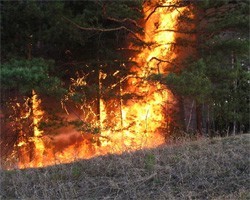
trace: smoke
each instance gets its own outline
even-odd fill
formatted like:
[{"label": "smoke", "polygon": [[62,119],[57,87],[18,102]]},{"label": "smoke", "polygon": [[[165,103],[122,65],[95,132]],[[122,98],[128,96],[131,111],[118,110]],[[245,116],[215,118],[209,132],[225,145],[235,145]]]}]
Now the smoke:
[{"label": "smoke", "polygon": [[53,146],[55,151],[62,151],[66,148],[72,145],[76,145],[77,143],[81,143],[85,139],[82,134],[76,131],[71,131],[73,132],[66,133],[62,133],[55,136],[51,138],[51,146]]}]

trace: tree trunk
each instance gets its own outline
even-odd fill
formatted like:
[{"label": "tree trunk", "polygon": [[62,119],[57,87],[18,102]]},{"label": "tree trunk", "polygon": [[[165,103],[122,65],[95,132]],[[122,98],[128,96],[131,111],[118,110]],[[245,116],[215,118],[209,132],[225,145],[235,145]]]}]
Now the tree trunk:
[{"label": "tree trunk", "polygon": [[193,99],[191,107],[189,114],[188,120],[186,128],[187,133],[189,131],[192,118],[193,114],[193,110],[195,102]]},{"label": "tree trunk", "polygon": [[211,136],[211,132],[210,117],[210,107],[208,104],[207,109],[207,114],[206,123],[207,133],[209,137]]},{"label": "tree trunk", "polygon": [[[236,108],[234,108],[233,111],[233,126],[232,135],[235,135],[236,133],[236,117],[235,119],[236,115]],[[236,59],[234,52],[232,52],[231,55],[231,63],[233,71],[235,69]],[[237,77],[236,80],[233,81],[233,91],[234,95],[236,95],[237,87]],[[235,102],[235,97],[233,99]]]},{"label": "tree trunk", "polygon": [[184,100],[182,96],[181,95],[178,99],[178,103],[177,105],[179,109],[179,119],[176,120],[179,120],[182,124],[179,125],[181,126],[183,126],[181,127],[186,128],[186,124],[185,113],[185,104]]},{"label": "tree trunk", "polygon": [[30,34],[29,39],[30,40],[27,46],[27,59],[30,60],[32,59],[32,34],[31,36]]},{"label": "tree trunk", "polygon": [[196,119],[197,131],[199,135],[202,135],[202,111],[201,106],[200,104],[196,102]]}]

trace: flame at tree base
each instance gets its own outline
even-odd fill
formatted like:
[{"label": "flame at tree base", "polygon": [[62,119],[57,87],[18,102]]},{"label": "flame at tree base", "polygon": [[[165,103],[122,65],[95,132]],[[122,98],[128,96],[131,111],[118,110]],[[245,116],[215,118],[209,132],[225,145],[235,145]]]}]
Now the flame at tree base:
[{"label": "flame at tree base", "polygon": [[[144,11],[146,17],[144,41],[153,44],[149,47],[143,48],[140,53],[130,60],[137,62],[139,66],[134,66],[131,70],[135,76],[127,79],[128,86],[125,91],[119,91],[124,94],[135,94],[141,98],[133,98],[124,102],[120,98],[120,105],[111,111],[117,116],[112,118],[109,117],[110,111],[107,105],[111,102],[106,102],[100,98],[100,111],[99,118],[95,125],[99,127],[98,133],[94,134],[83,132],[84,133],[77,132],[57,135],[51,138],[47,136],[38,128],[43,112],[40,107],[40,101],[33,91],[32,103],[34,135],[30,141],[33,145],[32,150],[33,153],[32,158],[27,155],[27,142],[20,140],[17,146],[21,153],[19,157],[18,168],[43,167],[52,165],[72,162],[81,159],[86,159],[110,153],[115,154],[147,148],[153,148],[165,143],[168,126],[171,120],[168,114],[168,107],[173,101],[172,95],[165,86],[157,82],[148,81],[147,77],[152,74],[163,73],[168,73],[168,68],[169,62],[165,61],[175,58],[176,55],[171,51],[171,43],[175,42],[174,32],[165,30],[173,30],[176,25],[176,21],[178,16],[185,8],[174,9],[168,8],[168,5],[173,5],[175,1],[166,0],[163,4],[156,9],[157,2],[145,6]],[[71,143],[63,146],[63,144],[66,141]],[[56,145],[62,146],[64,148],[56,148]]]},{"label": "flame at tree base", "polygon": [[[41,135],[42,133],[35,125],[39,122],[41,110],[40,109],[40,100],[38,100],[36,95],[33,96],[32,101],[34,105],[33,107],[34,119],[34,136],[31,140],[34,145],[33,153],[34,153],[32,160],[27,155],[28,151],[23,148],[27,147],[28,143],[19,143],[19,148],[24,150],[24,153],[18,164],[18,168],[23,168],[44,167],[57,164],[69,163],[81,159],[88,159],[97,156],[109,154],[120,154],[124,152],[129,152],[146,148],[153,148],[165,143],[165,137],[159,131],[157,132],[157,127],[162,127],[164,117],[161,113],[163,107],[162,102],[164,102],[163,97],[167,98],[167,91],[162,89],[161,93],[155,91],[150,94],[150,100],[146,98],[136,102],[130,101],[126,107],[125,104],[122,113],[122,123],[120,118],[117,121],[117,125],[113,127],[109,127],[109,123],[107,119],[107,113],[105,107],[105,103],[102,99],[100,103],[101,109],[101,122],[100,133],[95,135],[86,133],[70,134],[62,134],[55,137],[51,140],[51,139]],[[60,150],[55,149],[56,144],[57,143],[62,143],[65,141],[71,139],[75,137],[74,143]],[[99,142],[88,140],[88,134],[89,138],[98,140]],[[56,143],[52,143],[54,139]]]}]

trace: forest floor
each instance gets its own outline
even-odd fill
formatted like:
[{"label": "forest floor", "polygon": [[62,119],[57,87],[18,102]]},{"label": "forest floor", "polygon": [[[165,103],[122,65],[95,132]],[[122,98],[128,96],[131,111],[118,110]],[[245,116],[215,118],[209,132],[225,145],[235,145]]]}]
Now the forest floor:
[{"label": "forest floor", "polygon": [[249,158],[250,134],[244,134],[232,137],[207,139],[200,139],[197,141],[181,142],[149,150],[143,150],[132,153],[125,153],[121,155],[111,155],[103,156],[88,160],[84,160],[69,164],[60,165],[44,168],[7,171],[0,170],[0,199],[66,199],[70,200],[75,199],[115,199],[119,200],[136,199],[155,199],[159,200],[164,199],[202,199],[227,200],[250,199],[250,162]]}]

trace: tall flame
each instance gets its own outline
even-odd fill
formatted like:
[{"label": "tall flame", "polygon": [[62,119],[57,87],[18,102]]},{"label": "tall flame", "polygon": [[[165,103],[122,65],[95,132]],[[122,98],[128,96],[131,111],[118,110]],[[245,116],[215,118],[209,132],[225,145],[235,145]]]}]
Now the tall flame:
[{"label": "tall flame", "polygon": [[34,166],[41,167],[43,166],[43,153],[45,149],[44,143],[42,139],[43,133],[43,131],[39,129],[39,124],[42,119],[44,112],[40,109],[41,100],[38,99],[37,95],[33,89],[32,94],[32,101],[33,119],[33,123],[34,135],[32,139],[31,139],[35,146],[35,153],[33,163],[34,161]]},{"label": "tall flame", "polygon": [[[43,161],[43,154],[45,150],[45,147],[44,142],[42,138],[43,134],[43,131],[39,129],[39,124],[42,119],[44,113],[41,109],[41,101],[37,96],[36,92],[32,89],[32,96],[30,100],[31,102],[32,107],[31,109],[31,113],[29,113],[33,119],[32,123],[33,129],[33,136],[27,139],[30,146],[34,146],[32,150],[31,147],[27,150],[25,151],[32,151],[31,153],[35,154],[31,156],[27,156],[27,154],[21,158],[20,162],[19,163],[19,168],[32,167],[40,167],[44,166]],[[23,145],[26,149],[27,147],[27,143],[23,140],[21,140],[17,145],[20,150],[23,151],[22,147]]]},{"label": "tall flame", "polygon": [[[43,132],[38,126],[44,113],[40,108],[41,101],[33,90],[32,104],[33,118],[34,136],[30,139],[34,144],[34,159],[28,163],[23,160],[19,162],[19,168],[32,167],[39,167],[51,165],[58,163],[66,163],[83,158],[90,158],[94,156],[110,153],[118,153],[145,148],[150,148],[158,146],[165,142],[165,135],[161,133],[161,128],[166,128],[166,117],[167,103],[172,101],[172,96],[165,86],[157,82],[147,81],[147,77],[152,74],[163,73],[168,73],[169,60],[173,59],[175,55],[171,49],[172,45],[175,41],[174,29],[176,25],[177,18],[184,8],[174,9],[168,6],[175,3],[175,1],[166,0],[162,5],[157,7],[157,3],[153,3],[149,4],[144,7],[145,19],[145,24],[144,28],[145,34],[143,40],[150,45],[142,48],[141,53],[130,59],[139,64],[131,68],[131,72],[135,75],[128,78],[128,86],[126,89],[120,88],[120,96],[133,93],[141,98],[134,98],[124,101],[121,97],[119,104],[113,112],[118,113],[114,119],[112,117],[112,127],[109,118],[108,102],[100,98],[99,133],[98,137],[99,142],[91,144],[88,140],[85,140],[87,133],[75,135],[78,139],[72,144],[60,151],[56,151],[52,148],[46,147]],[[65,136],[61,135],[56,138],[59,141],[61,136],[70,139],[71,134]],[[22,146],[22,140],[18,146]]]}]

